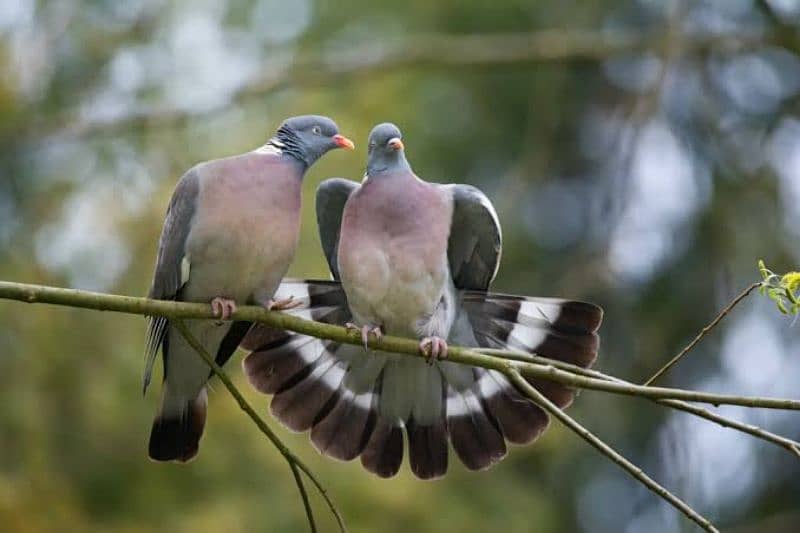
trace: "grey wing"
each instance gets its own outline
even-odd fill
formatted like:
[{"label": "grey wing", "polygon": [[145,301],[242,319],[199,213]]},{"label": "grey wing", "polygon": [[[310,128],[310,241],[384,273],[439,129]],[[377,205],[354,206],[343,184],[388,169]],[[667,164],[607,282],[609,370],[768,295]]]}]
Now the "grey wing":
[{"label": "grey wing", "polygon": [[340,178],[331,178],[322,182],[316,191],[316,209],[318,229],[323,250],[327,260],[333,279],[338,280],[339,274],[337,261],[338,245],[343,212],[346,201],[352,192],[361,186],[356,182]]},{"label": "grey wing", "polygon": [[[190,170],[179,180],[168,207],[162,232],[160,237],[154,277],[148,296],[155,299],[174,300],[178,298],[181,289],[188,279],[189,273],[189,263],[185,259],[186,243],[191,227],[196,208],[199,191],[199,184],[196,170]],[[163,317],[149,317],[146,351],[146,364],[142,388],[146,391],[150,381],[154,362],[158,350],[162,345],[167,333],[168,320]]]},{"label": "grey wing", "polygon": [[495,209],[486,195],[473,186],[457,184],[441,186],[451,192],[453,200],[453,211],[450,236],[448,243],[448,259],[452,277],[457,289],[487,290],[498,269],[501,255],[502,239],[501,229]]}]

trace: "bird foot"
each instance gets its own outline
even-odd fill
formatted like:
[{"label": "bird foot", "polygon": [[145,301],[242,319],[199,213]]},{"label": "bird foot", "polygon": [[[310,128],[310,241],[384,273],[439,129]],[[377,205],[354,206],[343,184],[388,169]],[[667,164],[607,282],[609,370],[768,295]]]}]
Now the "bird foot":
[{"label": "bird foot", "polygon": [[351,322],[347,322],[345,326],[347,330],[354,330],[360,332],[362,341],[366,351],[368,348],[368,344],[369,334],[372,333],[378,341],[382,338],[383,334],[380,326],[373,326],[369,325],[359,326]]},{"label": "bird foot", "polygon": [[222,321],[226,321],[230,319],[231,315],[235,313],[237,309],[237,306],[234,300],[222,297],[216,297],[211,300],[212,311],[214,315],[219,317]]},{"label": "bird foot", "polygon": [[265,309],[272,311],[284,311],[293,309],[298,307],[302,305],[302,301],[293,299],[295,298],[291,295],[287,298],[275,301],[271,299],[266,300],[262,305]]},{"label": "bird foot", "polygon": [[420,351],[425,357],[428,363],[432,365],[435,360],[447,359],[448,346],[445,340],[439,337],[432,336],[430,337],[426,337],[421,340],[419,344]]}]

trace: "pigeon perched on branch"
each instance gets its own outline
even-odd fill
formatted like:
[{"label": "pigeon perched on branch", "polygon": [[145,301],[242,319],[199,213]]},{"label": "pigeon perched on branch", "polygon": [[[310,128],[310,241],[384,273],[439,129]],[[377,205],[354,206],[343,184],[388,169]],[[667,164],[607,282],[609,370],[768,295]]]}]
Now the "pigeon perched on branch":
[{"label": "pigeon perched on branch", "polygon": [[[317,215],[322,244],[334,281],[285,281],[278,294],[294,294],[302,305],[288,312],[305,318],[358,328],[366,343],[369,336],[387,334],[416,338],[428,361],[395,354],[367,351],[363,348],[257,326],[244,343],[252,351],[243,362],[249,380],[260,391],[274,395],[271,412],[293,431],[311,430],[311,440],[320,452],[343,461],[360,457],[365,468],[383,478],[397,474],[404,454],[403,430],[407,434],[411,470],[419,479],[443,477],[448,467],[448,440],[467,469],[486,469],[507,455],[506,443],[528,444],[548,427],[548,414],[520,394],[500,372],[451,363],[446,360],[448,344],[522,350],[589,368],[597,357],[602,310],[593,304],[554,298],[533,298],[487,292],[498,268],[501,252],[501,230],[495,210],[485,194],[468,185],[441,185],[425,182],[415,175],[406,159],[400,130],[390,123],[375,126],[369,138],[369,156],[365,179],[361,184],[338,178],[323,181],[317,192]],[[531,378],[530,383],[563,409],[573,401],[575,391],[556,383]]]},{"label": "pigeon perched on branch", "polygon": [[[159,244],[155,272],[149,297],[159,299],[210,303],[220,320],[186,320],[187,327],[221,366],[229,359],[251,326],[248,322],[228,321],[238,304],[256,303],[272,309],[284,309],[294,304],[289,301],[273,301],[273,295],[295,254],[300,226],[301,183],[306,170],[328,151],[340,147],[353,149],[353,142],[338,133],[337,125],[329,118],[318,116],[302,116],[287,119],[265,145],[248,153],[198,164],[183,175],[177,185],[170,202]],[[153,423],[149,445],[149,457],[159,461],[187,461],[196,455],[206,419],[206,384],[211,374],[207,365],[165,317],[152,317],[149,322],[144,390],[148,388],[155,358],[161,347],[164,366],[164,383],[160,409]]]}]

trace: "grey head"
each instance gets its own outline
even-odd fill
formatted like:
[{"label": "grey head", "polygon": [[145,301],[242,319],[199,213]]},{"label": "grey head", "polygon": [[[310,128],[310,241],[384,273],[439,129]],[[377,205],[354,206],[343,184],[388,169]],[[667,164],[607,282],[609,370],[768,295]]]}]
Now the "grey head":
[{"label": "grey head", "polygon": [[328,117],[316,115],[304,115],[286,119],[281,125],[272,139],[268,143],[304,164],[306,168],[311,166],[321,157],[329,151],[338,148],[354,149],[354,142],[340,134],[336,123]]},{"label": "grey head", "polygon": [[371,176],[385,172],[393,171],[412,170],[405,156],[402,138],[402,133],[396,125],[391,123],[383,123],[374,127],[368,138],[368,149],[367,174]]}]

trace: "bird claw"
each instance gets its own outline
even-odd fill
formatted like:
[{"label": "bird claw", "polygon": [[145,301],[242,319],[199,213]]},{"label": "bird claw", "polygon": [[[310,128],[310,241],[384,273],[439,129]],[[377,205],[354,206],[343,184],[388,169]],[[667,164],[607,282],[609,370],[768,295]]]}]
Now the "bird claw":
[{"label": "bird claw", "polygon": [[291,294],[288,298],[277,300],[268,299],[263,305],[267,310],[274,311],[284,311],[294,309],[302,305],[302,301],[293,299],[295,298]]},{"label": "bird claw", "polygon": [[428,363],[432,365],[435,360],[442,360],[447,358],[448,346],[445,340],[439,337],[433,336],[429,337],[426,337],[421,340],[419,344],[420,351],[426,359]]},{"label": "bird claw", "polygon": [[347,330],[352,330],[360,332],[361,337],[365,350],[368,350],[368,341],[370,333],[374,334],[375,338],[378,340],[382,339],[383,333],[380,326],[375,326],[365,325],[360,327],[352,322],[348,322],[345,326]]},{"label": "bird claw", "polygon": [[214,315],[219,317],[221,322],[227,321],[237,310],[237,306],[234,300],[222,297],[216,297],[211,300],[212,310]]}]

